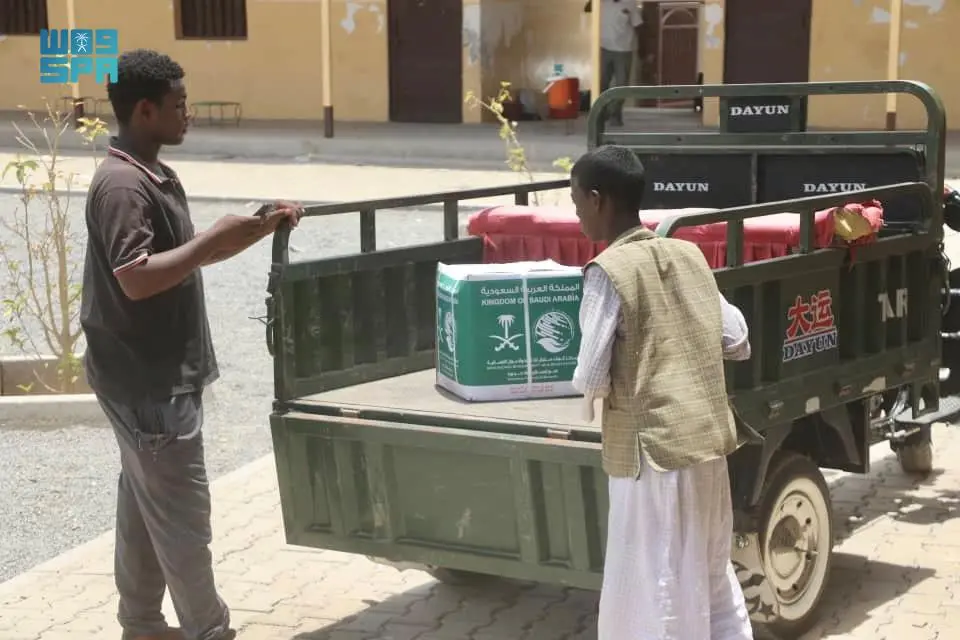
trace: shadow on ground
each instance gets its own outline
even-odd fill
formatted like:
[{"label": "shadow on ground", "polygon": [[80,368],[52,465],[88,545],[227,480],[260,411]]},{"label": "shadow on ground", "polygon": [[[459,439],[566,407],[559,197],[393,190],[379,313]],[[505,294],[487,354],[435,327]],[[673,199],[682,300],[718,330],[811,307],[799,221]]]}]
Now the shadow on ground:
[{"label": "shadow on ground", "polygon": [[880,518],[885,518],[899,524],[921,527],[942,523],[960,516],[960,491],[944,488],[939,480],[943,474],[942,469],[936,468],[929,474],[907,474],[901,471],[895,454],[889,453],[883,457],[872,461],[871,473],[867,476],[855,475],[845,475],[830,484],[835,517],[835,537],[837,543],[841,543]]},{"label": "shadow on ground", "polygon": [[[867,633],[890,620],[878,611],[909,592],[933,594],[938,581],[924,585],[939,572],[920,560],[922,535],[929,527],[957,517],[960,495],[955,491],[938,488],[939,471],[923,477],[903,475],[892,453],[875,461],[870,476],[840,475],[831,479],[831,492],[835,502],[835,531],[839,548],[834,553],[830,578],[820,606],[818,623],[802,639],[833,637],[849,632]],[[598,593],[557,586],[490,578],[459,585],[432,582],[380,601],[366,600],[367,610],[311,629],[293,631],[279,637],[294,640],[595,640]],[[861,530],[857,540],[874,536],[877,546],[900,547],[896,557],[888,560],[882,553],[861,554],[844,550]],[[787,640],[757,629],[756,640]],[[883,536],[866,530],[872,526],[882,527]],[[916,557],[910,561],[910,549],[915,549]]]},{"label": "shadow on ground", "polygon": [[598,594],[577,589],[491,578],[468,586],[433,583],[377,603],[371,602],[369,609],[331,625],[314,630],[291,635],[291,640],[482,640],[588,640],[596,638],[596,615]]}]

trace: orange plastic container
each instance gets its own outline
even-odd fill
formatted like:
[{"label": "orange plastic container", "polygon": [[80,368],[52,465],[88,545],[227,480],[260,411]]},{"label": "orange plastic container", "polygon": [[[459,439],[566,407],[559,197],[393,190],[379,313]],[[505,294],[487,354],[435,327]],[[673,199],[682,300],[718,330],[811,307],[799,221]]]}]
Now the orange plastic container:
[{"label": "orange plastic container", "polygon": [[547,91],[547,99],[549,110],[549,118],[554,119],[576,119],[579,114],[579,78],[566,77],[551,81]]}]

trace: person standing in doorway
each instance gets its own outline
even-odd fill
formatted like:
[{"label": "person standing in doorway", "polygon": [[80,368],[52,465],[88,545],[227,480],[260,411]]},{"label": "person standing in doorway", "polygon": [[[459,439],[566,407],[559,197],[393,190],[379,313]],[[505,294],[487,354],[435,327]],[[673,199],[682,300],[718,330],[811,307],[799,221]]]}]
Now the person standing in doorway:
[{"label": "person standing in doorway", "polygon": [[730,558],[733,529],[733,515],[726,457],[737,448],[736,426],[728,404],[723,359],[746,360],[751,353],[743,314],[722,296],[701,249],[691,242],[660,237],[640,226],[639,213],[645,182],[644,169],[635,154],[623,146],[602,146],[582,156],[571,172],[572,198],[585,235],[610,245],[585,267],[580,317],[581,346],[572,384],[584,395],[588,417],[592,422],[594,399],[602,398],[602,465],[609,478],[608,534],[598,621],[598,640],[752,640],[753,634],[743,595]]},{"label": "person standing in doorway", "polygon": [[[600,0],[600,42],[601,92],[608,90],[615,82],[615,86],[625,86],[629,85],[633,64],[635,43],[640,41],[643,22],[641,10],[636,0]],[[616,126],[623,126],[623,100],[613,103],[607,115],[609,125]],[[584,8],[584,12],[591,12],[593,0],[589,0]]]},{"label": "person standing in doorway", "polygon": [[[87,378],[115,432],[121,462],[116,520],[115,581],[120,595],[118,617],[124,640],[231,640],[237,633],[230,628],[229,611],[215,588],[211,551],[211,501],[204,457],[202,393],[219,375],[205,304],[201,267],[232,257],[273,232],[283,221],[295,226],[304,210],[298,205],[277,202],[264,216],[227,215],[199,234],[194,231],[184,190],[174,170],[157,159],[161,146],[182,144],[188,125],[183,69],[167,56],[151,50],[133,50],[119,56],[116,80],[108,84],[107,91],[119,128],[91,182],[86,203],[87,250],[84,268],[80,320],[87,344],[84,366]],[[169,628],[160,609],[167,588],[182,628]]]}]

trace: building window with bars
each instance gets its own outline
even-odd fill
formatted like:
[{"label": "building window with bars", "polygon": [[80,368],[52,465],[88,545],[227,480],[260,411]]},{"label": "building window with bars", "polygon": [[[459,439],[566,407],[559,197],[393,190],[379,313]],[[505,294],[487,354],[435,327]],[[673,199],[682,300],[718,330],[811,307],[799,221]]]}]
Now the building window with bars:
[{"label": "building window with bars", "polygon": [[47,0],[0,0],[0,35],[39,35],[41,30],[48,28]]},{"label": "building window with bars", "polygon": [[246,0],[176,0],[176,32],[178,39],[235,40],[247,38],[247,23]]}]

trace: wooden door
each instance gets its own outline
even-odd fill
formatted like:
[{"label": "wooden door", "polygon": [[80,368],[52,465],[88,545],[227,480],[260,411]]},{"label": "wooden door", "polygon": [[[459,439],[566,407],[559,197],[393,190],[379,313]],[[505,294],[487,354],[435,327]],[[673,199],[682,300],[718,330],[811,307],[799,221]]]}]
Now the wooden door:
[{"label": "wooden door", "polygon": [[[643,69],[639,75],[640,83],[646,85],[684,85],[697,83],[698,63],[699,16],[700,2],[687,1],[665,1],[659,2],[644,2],[642,6],[644,21],[643,34],[639,48],[639,59]],[[689,106],[690,101],[639,100],[639,107],[653,107]]]},{"label": "wooden door", "polygon": [[[638,56],[637,60],[640,66],[640,73],[638,74],[639,84],[650,86],[659,84],[656,56],[658,52],[660,35],[659,24],[659,2],[645,1],[641,6],[643,21],[640,38],[637,48]],[[642,101],[641,106],[655,106],[655,101]]]},{"label": "wooden door", "polygon": [[454,123],[462,121],[462,0],[388,0],[390,109],[391,120],[401,122]]},{"label": "wooden door", "polygon": [[[658,27],[660,33],[656,57],[658,85],[692,85],[697,83],[698,64],[699,16],[700,3],[696,2],[663,2],[659,4]],[[690,101],[660,101],[659,106],[689,106]]]},{"label": "wooden door", "polygon": [[728,84],[772,82],[807,82],[809,75],[811,0],[726,0],[724,82]]}]

